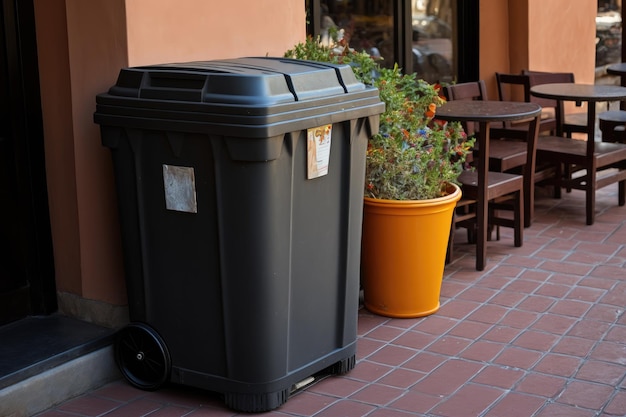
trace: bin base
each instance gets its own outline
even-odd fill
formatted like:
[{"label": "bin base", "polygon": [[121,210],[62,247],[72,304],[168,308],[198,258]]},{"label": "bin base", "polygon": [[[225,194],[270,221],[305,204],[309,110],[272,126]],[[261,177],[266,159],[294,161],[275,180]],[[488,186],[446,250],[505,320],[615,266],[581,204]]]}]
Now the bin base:
[{"label": "bin base", "polygon": [[224,400],[226,405],[235,410],[243,412],[266,412],[277,408],[284,404],[289,398],[293,394],[311,385],[315,382],[327,376],[334,375],[339,375],[347,373],[355,367],[356,363],[356,355],[343,359],[328,367],[311,377],[302,384],[295,384],[288,389],[280,390],[275,392],[257,393],[250,393],[232,392],[224,393]]},{"label": "bin base", "polygon": [[238,411],[247,412],[262,412],[272,410],[279,407],[285,403],[289,397],[290,393],[288,389],[276,392],[259,394],[233,393],[225,393],[224,398],[225,404],[230,408]]},{"label": "bin base", "polygon": [[342,375],[347,373],[355,367],[356,363],[356,357],[357,356],[353,355],[340,361],[336,363],[329,368],[329,373],[332,375]]},{"label": "bin base", "polygon": [[154,391],[168,382],[172,382],[216,392],[223,394],[226,406],[237,411],[246,412],[266,412],[280,407],[293,395],[318,380],[328,376],[346,374],[356,366],[356,342],[337,350],[297,371],[271,383],[265,384],[241,383],[218,376],[208,374],[194,370],[180,368],[173,365],[167,345],[157,332],[150,326],[144,323],[134,322],[124,327],[118,332],[114,346],[116,363],[125,379],[132,385],[140,389]]}]

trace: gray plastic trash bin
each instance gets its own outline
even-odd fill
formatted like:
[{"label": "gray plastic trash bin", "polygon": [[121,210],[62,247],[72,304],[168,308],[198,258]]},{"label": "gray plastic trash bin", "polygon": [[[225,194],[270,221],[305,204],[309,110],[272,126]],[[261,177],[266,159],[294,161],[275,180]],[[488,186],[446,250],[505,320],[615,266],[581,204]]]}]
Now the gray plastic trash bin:
[{"label": "gray plastic trash bin", "polygon": [[355,366],[363,187],[367,138],[378,130],[379,115],[384,109],[376,90],[357,82],[350,67],[277,58],[244,58],[239,59],[150,66],[122,69],[115,87],[97,97],[96,123],[101,126],[102,144],[111,149],[118,194],[131,323],[120,331],[115,346],[117,364],[128,381],[141,389],[155,389],[168,381],[223,393],[228,406],[241,411],[267,411],[283,404],[300,381],[320,372],[345,373]]}]

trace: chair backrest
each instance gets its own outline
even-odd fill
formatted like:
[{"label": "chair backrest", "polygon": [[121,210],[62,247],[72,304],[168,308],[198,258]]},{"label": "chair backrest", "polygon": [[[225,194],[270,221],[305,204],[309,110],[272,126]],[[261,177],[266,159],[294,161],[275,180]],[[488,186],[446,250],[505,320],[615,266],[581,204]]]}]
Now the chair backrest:
[{"label": "chair backrest", "polygon": [[508,74],[496,72],[496,78],[499,100],[504,101],[521,101],[530,102],[532,98],[530,95],[530,80],[528,76],[523,74]]},{"label": "chair backrest", "polygon": [[[528,76],[530,88],[537,85],[553,83],[574,83],[575,79],[574,74],[570,72],[548,72],[523,70],[522,73]],[[565,114],[563,102],[551,99],[539,98],[531,95],[531,101],[538,104],[544,108],[553,108],[557,126],[562,126],[565,131],[570,129],[565,127]],[[557,127],[557,134],[561,134],[559,131]]]},{"label": "chair backrest", "polygon": [[569,82],[574,83],[575,81],[575,77],[573,73],[569,72],[553,72],[537,71],[524,69],[522,72],[523,75],[527,75],[538,76],[546,81],[540,84],[551,83],[565,83]]},{"label": "chair backrest", "polygon": [[[547,72],[523,70],[521,74],[506,74],[496,72],[496,78],[498,89],[499,99],[509,101],[521,101],[532,102],[538,104],[543,108],[555,108],[557,104],[556,100],[533,97],[530,93],[531,87],[538,85],[552,83],[574,83],[574,74],[562,72]],[[521,87],[515,91],[515,87]]]},{"label": "chair backrest", "polygon": [[[529,82],[529,88],[537,85],[553,83],[574,83],[575,81],[573,73],[563,72],[548,72],[524,70],[523,69],[522,74],[528,76]],[[530,100],[531,101],[538,104],[542,107],[549,107],[556,108],[557,104],[557,100],[538,98],[531,95]]]},{"label": "chair backrest", "polygon": [[543,110],[543,116],[540,129],[541,132],[549,132],[554,135],[558,130],[558,126],[564,126],[565,121],[563,103],[556,100],[536,97],[530,94],[531,88],[537,85],[553,83],[574,83],[574,74],[565,72],[548,72],[524,70],[519,74],[508,74],[496,73],[496,78],[500,100],[506,100],[523,101],[535,103],[541,106]]},{"label": "chair backrest", "polygon": [[[486,100],[488,99],[486,87],[484,80],[477,80],[479,81],[453,84],[448,85],[444,87],[444,95],[446,99],[450,101],[455,100]],[[476,133],[478,127],[478,123],[468,122],[463,122],[462,124],[465,131],[469,136]]]},{"label": "chair backrest", "polygon": [[444,87],[444,94],[447,100],[486,100],[488,99],[486,87],[484,80],[478,80],[480,81],[452,84]]}]

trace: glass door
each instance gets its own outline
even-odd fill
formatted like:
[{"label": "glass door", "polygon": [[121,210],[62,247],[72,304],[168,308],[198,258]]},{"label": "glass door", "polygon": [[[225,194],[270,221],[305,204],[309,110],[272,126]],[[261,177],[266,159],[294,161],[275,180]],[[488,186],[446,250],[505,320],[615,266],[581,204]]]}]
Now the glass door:
[{"label": "glass door", "polygon": [[596,74],[602,73],[602,67],[622,62],[622,7],[621,0],[598,0],[598,9],[595,21],[596,23]]},{"label": "glass door", "polygon": [[411,10],[412,26],[412,69],[419,77],[431,82],[450,83],[456,79],[454,47],[453,37],[456,18],[456,9],[450,0],[412,0]]},{"label": "glass door", "polygon": [[308,34],[321,37],[326,42],[334,36],[345,39],[352,48],[361,51],[367,51],[370,55],[383,58],[381,64],[385,67],[392,67],[396,62],[406,73],[415,72],[419,77],[431,82],[447,83],[472,79],[478,75],[478,0],[306,0]]}]

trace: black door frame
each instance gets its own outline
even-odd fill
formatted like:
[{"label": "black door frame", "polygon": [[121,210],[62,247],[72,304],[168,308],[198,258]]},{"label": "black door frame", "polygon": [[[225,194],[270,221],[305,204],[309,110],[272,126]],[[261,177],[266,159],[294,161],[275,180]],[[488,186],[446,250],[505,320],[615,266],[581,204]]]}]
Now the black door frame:
[{"label": "black door frame", "polygon": [[34,12],[33,0],[2,0],[2,20],[4,64],[6,74],[4,91],[6,91],[11,124],[4,127],[5,140],[11,140],[15,163],[16,195],[11,196],[11,203],[16,205],[16,219],[0,219],[3,222],[15,222],[18,236],[8,236],[17,254],[18,273],[24,274],[29,304],[26,313],[30,315],[49,314],[57,310],[53,254],[46,181],[43,130],[41,107]]},{"label": "black door frame", "polygon": [[456,41],[458,46],[457,53],[457,82],[467,82],[479,80],[479,59],[480,55],[479,44],[479,34],[480,30],[479,13],[479,0],[457,0],[457,37]]}]

